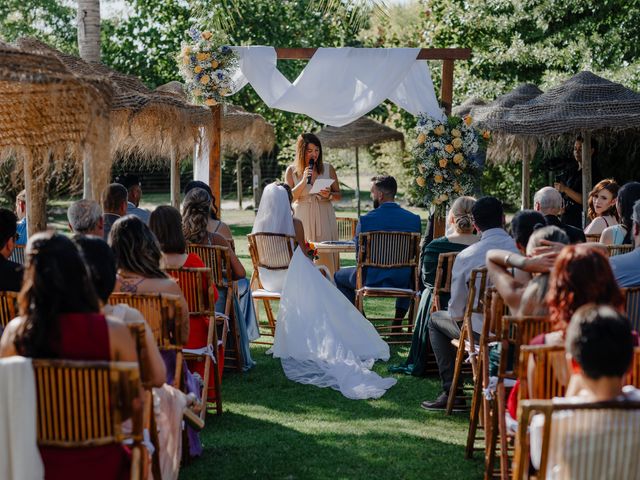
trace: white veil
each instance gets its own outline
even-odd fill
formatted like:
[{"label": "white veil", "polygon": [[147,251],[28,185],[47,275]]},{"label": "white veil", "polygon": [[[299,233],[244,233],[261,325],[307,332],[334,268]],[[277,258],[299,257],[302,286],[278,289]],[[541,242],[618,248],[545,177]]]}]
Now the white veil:
[{"label": "white veil", "polygon": [[277,233],[295,236],[292,212],[288,194],[285,188],[274,183],[271,183],[265,187],[262,195],[258,212],[253,226],[252,233]]}]

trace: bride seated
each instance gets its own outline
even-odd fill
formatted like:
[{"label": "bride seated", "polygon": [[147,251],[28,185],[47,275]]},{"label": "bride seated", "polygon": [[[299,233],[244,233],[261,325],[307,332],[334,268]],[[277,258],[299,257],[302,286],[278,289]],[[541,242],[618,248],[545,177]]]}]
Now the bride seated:
[{"label": "bride seated", "polygon": [[383,378],[370,370],[376,359],[388,360],[390,355],[388,346],[380,337],[373,326],[328,279],[323,276],[308,256],[302,226],[293,216],[286,188],[280,184],[271,184],[265,188],[252,233],[264,232],[290,235],[298,243],[288,268],[283,271],[260,269],[260,277],[264,287],[266,278],[269,287],[281,292],[274,343],[272,350],[274,357],[280,358],[285,375],[292,381],[340,390],[344,396],[354,399],[379,398],[397,381],[392,378]]}]

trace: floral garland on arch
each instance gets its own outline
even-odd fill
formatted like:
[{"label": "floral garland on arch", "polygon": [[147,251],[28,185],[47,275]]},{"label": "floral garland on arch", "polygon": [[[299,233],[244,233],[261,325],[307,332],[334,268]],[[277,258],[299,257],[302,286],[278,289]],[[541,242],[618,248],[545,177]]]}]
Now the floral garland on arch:
[{"label": "floral garland on arch", "polygon": [[422,113],[418,119],[416,130],[417,135],[416,144],[413,150],[413,172],[415,177],[414,192],[422,201],[425,206],[430,205],[434,206],[436,216],[444,217],[451,201],[460,196],[472,194],[480,181],[481,170],[475,159],[479,152],[485,149],[490,136],[488,131],[480,131],[472,126],[472,119],[469,115],[463,118],[453,116],[442,121]]},{"label": "floral garland on arch", "polygon": [[227,45],[227,37],[221,33],[213,33],[209,31],[200,31],[196,28],[192,28],[185,33],[190,37],[191,42],[183,42],[178,58],[179,70],[185,82],[187,91],[196,103],[212,106],[222,101],[224,96],[228,95],[233,88],[232,76],[238,66],[238,57],[231,47]]}]

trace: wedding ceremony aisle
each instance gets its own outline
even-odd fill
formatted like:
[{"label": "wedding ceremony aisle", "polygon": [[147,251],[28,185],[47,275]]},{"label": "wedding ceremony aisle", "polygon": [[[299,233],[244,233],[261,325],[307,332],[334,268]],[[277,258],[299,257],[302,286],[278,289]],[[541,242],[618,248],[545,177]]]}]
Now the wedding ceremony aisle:
[{"label": "wedding ceremony aisle", "polygon": [[[378,479],[387,478],[410,479],[474,479],[482,477],[483,465],[479,455],[472,461],[463,460],[468,423],[468,413],[461,413],[447,417],[441,412],[428,412],[420,408],[420,401],[437,396],[440,387],[438,379],[393,375],[399,381],[378,400],[349,400],[336,391],[292,382],[285,377],[279,360],[265,354],[267,347],[252,345],[252,357],[258,364],[247,373],[225,372],[222,384],[224,412],[219,418],[211,414],[201,435],[204,446],[204,455],[181,470],[180,479],[220,478],[225,480],[248,478],[291,479]],[[231,226],[239,256],[250,275],[251,263],[247,252],[246,237],[251,227],[244,222],[245,212],[241,212],[240,223]],[[378,362],[373,369],[383,376],[389,376],[387,365],[400,363],[406,358],[408,346],[391,348],[392,356],[388,363]],[[353,264],[352,260],[345,258],[343,264]]]}]

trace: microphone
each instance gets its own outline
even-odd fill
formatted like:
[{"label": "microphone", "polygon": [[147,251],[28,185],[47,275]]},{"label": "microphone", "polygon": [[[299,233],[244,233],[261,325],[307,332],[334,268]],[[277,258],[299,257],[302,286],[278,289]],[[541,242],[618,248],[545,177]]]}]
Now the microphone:
[{"label": "microphone", "polygon": [[312,177],[312,173],[314,166],[315,162],[313,158],[312,157],[309,161],[309,167],[311,168],[311,172],[309,174],[307,178],[307,184],[311,184]]}]

